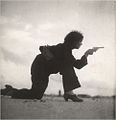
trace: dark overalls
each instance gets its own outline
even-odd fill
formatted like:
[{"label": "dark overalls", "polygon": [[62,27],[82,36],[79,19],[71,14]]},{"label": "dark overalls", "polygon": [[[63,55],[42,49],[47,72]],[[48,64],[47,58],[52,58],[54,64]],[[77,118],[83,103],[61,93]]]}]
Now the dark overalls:
[{"label": "dark overalls", "polygon": [[36,56],[36,57],[32,64],[31,69],[32,86],[31,90],[33,95],[34,96],[40,99],[41,99],[48,85],[49,79],[49,75],[52,74],[60,72],[60,73],[63,77],[63,82],[64,92],[66,92],[74,89],[80,87],[80,82],[79,84],[78,77],[76,75],[73,67],[77,67],[75,68],[80,69],[83,67],[87,64],[87,59],[84,55],[80,60],[76,60],[72,54],[72,50],[68,48],[68,47],[63,44],[59,44],[55,46],[50,46],[49,50],[53,53],[54,57],[54,58],[50,60],[46,60],[44,56],[41,54]]}]

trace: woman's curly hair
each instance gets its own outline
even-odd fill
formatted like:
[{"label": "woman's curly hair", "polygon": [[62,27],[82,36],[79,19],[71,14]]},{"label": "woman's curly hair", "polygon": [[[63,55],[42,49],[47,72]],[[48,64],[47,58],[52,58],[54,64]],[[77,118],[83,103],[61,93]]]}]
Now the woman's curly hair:
[{"label": "woman's curly hair", "polygon": [[69,33],[68,33],[64,39],[64,43],[69,46],[72,46],[76,41],[77,43],[82,41],[83,40],[83,36],[82,33],[81,33],[77,31],[73,31]]}]

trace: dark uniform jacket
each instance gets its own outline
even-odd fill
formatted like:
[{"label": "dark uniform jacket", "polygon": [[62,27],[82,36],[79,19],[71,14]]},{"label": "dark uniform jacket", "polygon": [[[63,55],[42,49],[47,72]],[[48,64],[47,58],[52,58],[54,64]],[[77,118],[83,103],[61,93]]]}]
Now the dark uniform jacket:
[{"label": "dark uniform jacket", "polygon": [[[87,63],[87,57],[86,59],[85,55],[81,57],[81,59],[80,60],[76,60],[72,54],[72,50],[64,44],[57,44],[59,45],[49,46],[48,47],[50,51],[53,55],[53,58],[50,60],[46,60],[45,57],[41,54],[36,57],[36,59],[41,59],[39,60],[35,60],[37,61],[33,64],[44,64],[45,69],[49,71],[51,73],[55,73],[60,72],[62,75],[62,72],[66,69],[70,67],[74,67],[78,69],[80,69],[86,65]],[[41,53],[43,52],[42,49],[40,49]],[[39,47],[42,48],[42,47],[43,46]]]}]

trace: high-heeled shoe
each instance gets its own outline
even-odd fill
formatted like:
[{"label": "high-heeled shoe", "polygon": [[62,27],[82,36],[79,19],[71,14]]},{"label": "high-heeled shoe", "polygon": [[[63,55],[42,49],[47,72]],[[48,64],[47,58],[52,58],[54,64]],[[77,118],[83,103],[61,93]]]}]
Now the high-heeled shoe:
[{"label": "high-heeled shoe", "polygon": [[74,102],[83,102],[83,100],[79,98],[74,94],[70,95],[71,94],[64,94],[64,97],[65,101],[68,101],[68,99],[72,100]]}]

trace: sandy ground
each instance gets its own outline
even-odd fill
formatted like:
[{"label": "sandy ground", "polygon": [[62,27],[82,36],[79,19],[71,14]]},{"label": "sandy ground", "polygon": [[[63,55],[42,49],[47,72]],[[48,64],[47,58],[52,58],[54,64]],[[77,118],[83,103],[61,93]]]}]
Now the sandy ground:
[{"label": "sandy ground", "polygon": [[2,96],[1,99],[1,105],[2,119],[113,119],[114,117],[114,99],[112,98],[97,98],[93,100],[92,98],[83,98],[84,102],[78,103],[80,102],[73,102],[71,101],[65,102],[63,98],[61,97],[44,97],[43,99],[47,101],[45,102],[40,102],[39,100],[35,100],[17,99],[13,99],[6,97]]}]

